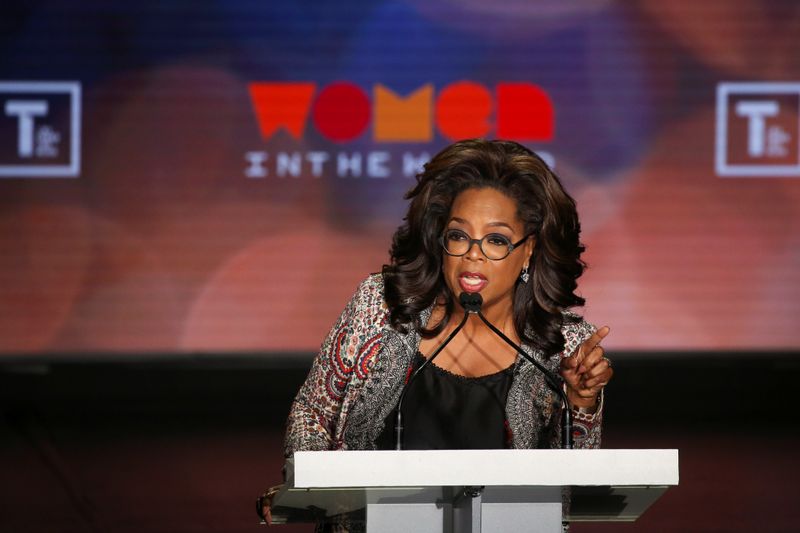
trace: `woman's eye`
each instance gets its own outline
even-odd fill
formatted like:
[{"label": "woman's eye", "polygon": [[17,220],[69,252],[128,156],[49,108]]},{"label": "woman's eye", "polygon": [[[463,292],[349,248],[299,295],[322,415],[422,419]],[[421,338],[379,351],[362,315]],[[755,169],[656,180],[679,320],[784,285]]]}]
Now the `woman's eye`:
[{"label": "woman's eye", "polygon": [[449,231],[447,234],[447,239],[453,241],[466,240],[467,238],[466,234],[462,232],[458,231]]},{"label": "woman's eye", "polygon": [[495,234],[491,234],[486,237],[486,240],[490,245],[502,247],[506,247],[510,244],[510,240],[504,236]]}]

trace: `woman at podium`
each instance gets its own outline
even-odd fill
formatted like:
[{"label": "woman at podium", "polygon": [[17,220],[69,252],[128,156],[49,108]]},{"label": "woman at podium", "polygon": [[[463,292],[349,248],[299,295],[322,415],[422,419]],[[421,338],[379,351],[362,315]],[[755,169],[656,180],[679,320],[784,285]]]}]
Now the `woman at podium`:
[{"label": "woman at podium", "polygon": [[[427,163],[406,197],[411,202],[404,222],[394,234],[388,265],[362,282],[329,333],[290,409],[285,442],[286,457],[299,450],[394,449],[398,443],[404,449],[560,448],[562,397],[566,397],[573,416],[572,437],[576,448],[595,448],[600,444],[604,388],[614,373],[600,343],[610,329],[596,329],[570,310],[585,303],[574,291],[585,266],[581,259],[580,227],[574,200],[566,193],[554,172],[533,151],[509,141],[467,140],[448,146]],[[398,403],[402,397],[402,436],[395,431]],[[553,390],[553,376],[560,376],[564,395]],[[527,359],[532,358],[552,376],[548,377]]]}]

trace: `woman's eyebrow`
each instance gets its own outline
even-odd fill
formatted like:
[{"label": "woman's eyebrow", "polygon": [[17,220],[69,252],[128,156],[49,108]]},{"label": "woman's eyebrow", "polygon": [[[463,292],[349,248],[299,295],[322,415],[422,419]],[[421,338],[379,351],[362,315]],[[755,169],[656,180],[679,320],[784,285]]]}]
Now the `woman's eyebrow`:
[{"label": "woman's eyebrow", "polygon": [[[514,230],[509,224],[501,221],[495,221],[487,224],[488,226],[493,227],[503,227],[507,228],[513,232]],[[457,217],[453,217],[447,222],[454,222],[462,224],[467,224],[467,221],[461,218]]]},{"label": "woman's eyebrow", "polygon": [[[511,225],[504,222],[496,221],[498,222],[489,222],[486,226],[498,227],[502,227],[507,228],[513,231],[514,229]],[[460,224],[465,224],[468,222],[462,218],[456,217],[450,217],[450,220],[447,222],[457,222]]]},{"label": "woman's eyebrow", "polygon": [[504,222],[498,221],[494,222],[491,222],[487,224],[488,226],[495,227],[505,227],[512,231],[514,231],[512,227],[508,224]]}]

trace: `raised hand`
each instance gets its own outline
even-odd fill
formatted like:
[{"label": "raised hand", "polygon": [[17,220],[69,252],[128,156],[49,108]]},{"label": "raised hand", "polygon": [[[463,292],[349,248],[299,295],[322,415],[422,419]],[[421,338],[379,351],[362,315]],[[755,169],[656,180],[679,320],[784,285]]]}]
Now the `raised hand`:
[{"label": "raised hand", "polygon": [[563,358],[561,362],[560,374],[566,382],[568,399],[573,407],[591,408],[597,405],[599,394],[602,389],[609,381],[614,373],[609,359],[605,355],[604,350],[600,343],[611,331],[607,325],[598,330],[578,347],[572,356]]}]

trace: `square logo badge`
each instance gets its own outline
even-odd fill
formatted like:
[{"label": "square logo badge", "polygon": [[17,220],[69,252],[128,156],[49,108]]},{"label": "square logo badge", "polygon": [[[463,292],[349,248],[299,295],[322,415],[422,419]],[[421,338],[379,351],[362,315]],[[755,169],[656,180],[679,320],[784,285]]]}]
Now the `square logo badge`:
[{"label": "square logo badge", "polygon": [[765,82],[741,83],[726,82],[718,84],[717,91],[715,168],[717,175],[724,177],[800,177],[800,83]]},{"label": "square logo badge", "polygon": [[0,178],[78,177],[80,173],[81,95],[80,82],[0,81]]}]

